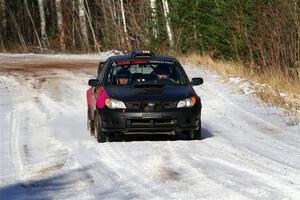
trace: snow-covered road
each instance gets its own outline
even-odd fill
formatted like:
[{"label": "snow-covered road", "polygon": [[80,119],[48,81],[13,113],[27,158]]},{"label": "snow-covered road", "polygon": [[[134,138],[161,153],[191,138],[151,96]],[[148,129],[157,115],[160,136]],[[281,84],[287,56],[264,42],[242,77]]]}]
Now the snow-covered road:
[{"label": "snow-covered road", "polygon": [[85,94],[88,79],[95,77],[99,56],[64,56],[18,55],[0,54],[0,149],[1,153],[0,166],[0,199],[201,199],[300,199],[300,125],[294,123],[278,109],[259,104],[253,97],[239,94],[235,88],[222,80],[217,74],[200,67],[184,66],[190,78],[200,76],[204,78],[204,85],[195,87],[203,102],[203,140],[190,141],[164,136],[130,136],[124,141],[99,144],[91,137],[86,129],[86,107]]}]

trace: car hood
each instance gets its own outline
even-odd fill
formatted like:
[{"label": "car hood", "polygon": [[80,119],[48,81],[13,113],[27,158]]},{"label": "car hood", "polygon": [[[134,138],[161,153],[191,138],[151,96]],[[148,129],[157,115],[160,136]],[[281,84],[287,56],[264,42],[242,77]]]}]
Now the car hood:
[{"label": "car hood", "polygon": [[196,94],[195,93],[192,87],[188,86],[165,86],[161,88],[146,88],[124,87],[115,87],[111,86],[109,87],[105,87],[105,90],[110,98],[112,98],[123,101],[174,101],[178,101],[192,96]]}]

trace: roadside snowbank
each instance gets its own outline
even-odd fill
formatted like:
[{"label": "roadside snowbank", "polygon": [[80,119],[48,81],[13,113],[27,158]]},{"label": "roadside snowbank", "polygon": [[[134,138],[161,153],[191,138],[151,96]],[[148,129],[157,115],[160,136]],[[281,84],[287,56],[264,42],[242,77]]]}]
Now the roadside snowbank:
[{"label": "roadside snowbank", "polygon": [[115,50],[112,51],[102,52],[98,54],[82,54],[78,55],[70,54],[36,54],[34,53],[18,54],[0,53],[0,60],[4,61],[8,59],[18,59],[22,60],[35,59],[43,59],[62,60],[74,60],[72,61],[79,60],[104,60],[111,56],[117,55],[121,55],[123,53],[122,52]]},{"label": "roadside snowbank", "polygon": [[[262,84],[239,77],[228,77],[230,78],[226,79],[230,83],[234,85],[239,88],[239,92],[240,92],[247,95],[262,96],[264,96],[259,100],[263,99],[266,102],[273,102],[269,100],[273,98],[277,98],[273,101],[276,101],[278,105],[283,104],[285,104],[281,106],[289,111],[291,111],[291,113],[287,113],[293,118],[294,122],[292,123],[299,123],[300,117],[300,95],[298,94],[292,94],[275,90],[270,86],[266,84]],[[269,99],[265,99],[268,98],[269,96]]]}]

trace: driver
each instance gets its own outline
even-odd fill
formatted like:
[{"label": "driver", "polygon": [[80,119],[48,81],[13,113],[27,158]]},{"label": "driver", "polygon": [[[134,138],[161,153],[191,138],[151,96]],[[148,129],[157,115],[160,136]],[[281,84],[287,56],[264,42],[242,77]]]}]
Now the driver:
[{"label": "driver", "polygon": [[170,71],[170,67],[166,65],[160,65],[156,67],[154,71],[157,76],[158,80],[161,80],[166,79],[170,76],[171,72]]},{"label": "driver", "polygon": [[131,74],[129,70],[125,69],[121,69],[117,71],[116,76],[117,80],[117,84],[122,85],[128,85],[130,77]]}]

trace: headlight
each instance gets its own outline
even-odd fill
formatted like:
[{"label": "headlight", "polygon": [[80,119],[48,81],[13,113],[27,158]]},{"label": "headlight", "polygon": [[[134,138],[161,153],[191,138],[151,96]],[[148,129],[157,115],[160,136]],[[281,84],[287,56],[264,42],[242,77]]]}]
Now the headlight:
[{"label": "headlight", "polygon": [[125,104],[121,101],[109,98],[108,97],[105,101],[106,106],[107,106],[111,109],[126,109],[126,108]]},{"label": "headlight", "polygon": [[194,97],[192,97],[179,101],[177,105],[177,108],[190,107],[194,106],[196,102],[196,97],[192,96]]}]

